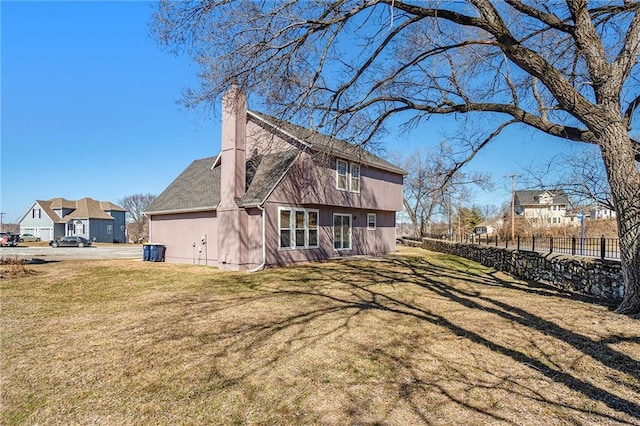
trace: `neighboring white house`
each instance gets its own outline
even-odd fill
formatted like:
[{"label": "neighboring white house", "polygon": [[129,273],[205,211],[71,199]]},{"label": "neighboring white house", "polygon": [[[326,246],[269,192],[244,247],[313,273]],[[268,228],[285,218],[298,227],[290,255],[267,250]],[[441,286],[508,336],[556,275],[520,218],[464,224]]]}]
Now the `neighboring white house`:
[{"label": "neighboring white house", "polygon": [[517,214],[526,219],[529,223],[538,225],[557,226],[565,224],[572,224],[571,219],[567,213],[569,202],[565,193],[561,190],[522,190],[514,192],[515,202],[515,210]]},{"label": "neighboring white house", "polygon": [[616,219],[616,212],[606,207],[600,205],[594,204],[595,205],[586,206],[584,210],[585,214],[587,218],[592,220],[611,219]]},{"label": "neighboring white house", "polygon": [[497,230],[501,228],[504,222],[504,219],[490,219],[482,222],[477,225],[474,229],[474,234],[478,235],[482,235],[493,236]]}]

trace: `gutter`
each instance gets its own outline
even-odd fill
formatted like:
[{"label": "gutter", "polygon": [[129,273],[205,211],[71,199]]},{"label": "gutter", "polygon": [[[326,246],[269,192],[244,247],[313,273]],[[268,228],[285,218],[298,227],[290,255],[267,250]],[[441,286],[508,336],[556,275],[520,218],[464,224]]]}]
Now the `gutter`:
[{"label": "gutter", "polygon": [[262,224],[262,263],[255,268],[248,270],[249,274],[255,272],[265,269],[266,259],[266,231],[265,208],[260,205],[255,206],[261,210]]},{"label": "gutter", "polygon": [[152,211],[146,211],[142,213],[149,218],[149,216],[158,215],[174,214],[181,213],[193,213],[217,210],[218,205],[213,206],[206,206],[193,208],[177,209],[164,210]]}]

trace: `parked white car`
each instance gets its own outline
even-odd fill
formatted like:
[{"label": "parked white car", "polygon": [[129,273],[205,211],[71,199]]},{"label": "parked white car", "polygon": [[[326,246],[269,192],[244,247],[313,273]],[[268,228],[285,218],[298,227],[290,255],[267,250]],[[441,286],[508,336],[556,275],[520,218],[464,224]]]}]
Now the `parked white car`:
[{"label": "parked white car", "polygon": [[21,234],[19,240],[21,242],[39,242],[41,239],[32,234],[28,233],[23,233],[25,234]]}]

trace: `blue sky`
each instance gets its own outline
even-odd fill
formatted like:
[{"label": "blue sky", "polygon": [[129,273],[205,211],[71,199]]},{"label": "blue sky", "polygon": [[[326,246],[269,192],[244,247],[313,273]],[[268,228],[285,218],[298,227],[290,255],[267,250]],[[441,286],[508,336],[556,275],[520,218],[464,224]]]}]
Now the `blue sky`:
[{"label": "blue sky", "polygon": [[[116,203],[125,196],[138,193],[158,194],[194,159],[217,155],[220,145],[219,114],[204,109],[188,110],[177,104],[183,89],[197,85],[196,68],[187,57],[176,57],[161,50],[148,33],[153,4],[145,2],[2,2],[1,7],[1,92],[0,209],[5,223],[17,221],[35,199],[67,198],[76,199],[87,197]],[[514,127],[503,134],[473,161],[471,169],[488,171],[493,174],[496,183],[494,192],[477,194],[471,202],[500,205],[509,199],[510,181],[504,175],[518,172],[536,158],[547,158],[560,151],[578,149],[575,145]],[[442,128],[450,125],[450,119],[438,119],[415,131],[408,139],[390,136],[383,146],[388,152],[436,143],[441,139]]]}]

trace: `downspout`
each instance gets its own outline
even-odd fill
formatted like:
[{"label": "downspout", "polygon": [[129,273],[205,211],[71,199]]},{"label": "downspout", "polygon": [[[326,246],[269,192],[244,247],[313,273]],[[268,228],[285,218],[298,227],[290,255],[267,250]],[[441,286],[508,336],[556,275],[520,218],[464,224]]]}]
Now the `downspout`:
[{"label": "downspout", "polygon": [[258,209],[262,210],[261,211],[262,221],[262,263],[255,268],[248,270],[249,274],[250,273],[256,272],[264,269],[266,262],[266,230],[265,209],[261,205],[257,205]]}]

